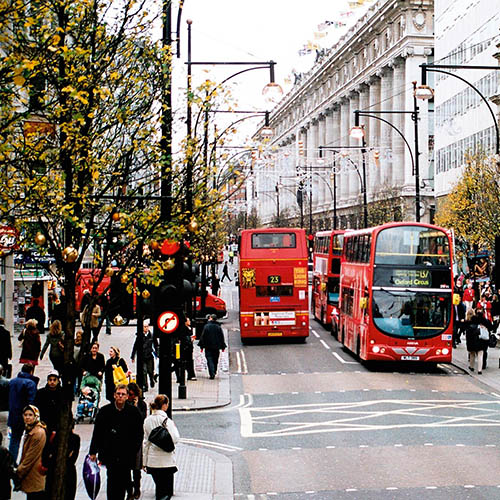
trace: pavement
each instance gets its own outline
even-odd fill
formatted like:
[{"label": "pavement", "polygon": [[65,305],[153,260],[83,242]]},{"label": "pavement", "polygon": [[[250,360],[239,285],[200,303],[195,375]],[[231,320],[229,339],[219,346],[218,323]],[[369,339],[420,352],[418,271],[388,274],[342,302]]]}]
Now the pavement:
[{"label": "pavement", "polygon": [[[223,454],[181,442],[183,437],[189,440],[189,436],[181,436],[181,441],[175,450],[178,470],[175,476],[174,496],[179,499],[202,500],[228,500],[233,498],[233,477],[231,460]],[[194,356],[197,380],[186,381],[187,389],[186,399],[178,399],[178,386],[173,375],[172,386],[172,405],[174,422],[180,412],[201,410],[229,405],[231,401],[229,373],[228,350],[221,354],[218,374],[214,380],[209,379],[204,357],[195,343]],[[107,359],[109,346],[118,346],[132,373],[136,369],[129,359],[135,337],[136,326],[112,327],[112,334],[107,336],[102,328],[99,338],[100,350]],[[77,463],[78,483],[76,500],[88,499],[81,475],[84,459],[88,451],[93,430],[93,424],[81,423],[76,426],[75,432],[80,435],[81,443],[79,458]],[[155,499],[155,488],[151,476],[143,472],[141,485],[142,499]],[[35,370],[35,375],[40,378],[39,387],[44,387],[47,374],[52,368],[47,354]],[[16,334],[12,339],[14,355],[13,362],[13,371],[14,377],[20,370],[21,365],[17,362],[20,352]],[[7,436],[7,412],[0,412],[0,429],[5,437]],[[103,482],[97,499],[104,500],[106,496],[105,471],[101,470],[101,477]],[[145,393],[145,399],[148,404],[157,393],[155,389]],[[13,500],[25,499],[25,495],[19,491],[12,495]],[[103,395],[101,405],[106,403]],[[76,412],[76,400],[73,411]],[[43,334],[42,343],[46,340]]]},{"label": "pavement", "polygon": [[477,371],[472,372],[469,370],[468,355],[465,342],[465,336],[462,334],[462,341],[457,347],[453,349],[453,353],[452,364],[468,373],[474,379],[488,386],[498,394],[500,395],[500,370],[499,366],[500,350],[500,342],[497,343],[497,347],[488,349],[487,368],[482,370],[482,374],[478,374]]}]

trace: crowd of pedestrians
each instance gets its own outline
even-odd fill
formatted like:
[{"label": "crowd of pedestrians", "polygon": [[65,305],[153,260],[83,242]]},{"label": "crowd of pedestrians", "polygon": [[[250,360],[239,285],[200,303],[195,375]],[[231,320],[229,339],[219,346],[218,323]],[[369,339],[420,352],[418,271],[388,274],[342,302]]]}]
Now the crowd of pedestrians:
[{"label": "crowd of pedestrians", "polygon": [[[83,331],[77,329],[74,340],[74,361],[79,367],[74,390],[76,396],[82,393],[85,377],[94,376],[104,387],[105,396],[109,403],[101,406],[96,412],[89,456],[91,460],[97,460],[106,467],[108,499],[130,500],[141,496],[141,476],[144,470],[152,476],[156,489],[157,498],[168,499],[173,495],[174,474],[177,470],[174,451],[148,439],[160,426],[166,430],[174,447],[180,436],[174,423],[166,414],[170,403],[166,395],[157,395],[148,410],[143,393],[156,386],[155,360],[159,357],[159,343],[151,331],[149,320],[145,319],[142,340],[134,343],[130,357],[131,363],[136,364],[138,349],[142,351],[143,387],[130,380],[131,372],[118,346],[110,346],[108,359],[100,352],[100,344],[94,339],[87,353],[80,353]],[[55,477],[55,451],[58,445],[62,403],[64,398],[61,376],[65,369],[64,354],[65,333],[60,319],[53,319],[46,334],[41,326],[45,321],[36,303],[18,338],[21,350],[19,361],[23,366],[11,380],[3,376],[3,366],[9,366],[13,356],[11,336],[0,319],[0,386],[0,401],[7,403],[0,411],[8,409],[9,440],[7,447],[5,436],[0,434],[0,500],[11,498],[11,488],[25,492],[28,499],[48,500]],[[210,315],[199,340],[199,347],[205,351],[210,379],[214,378],[217,372],[219,353],[226,348],[223,333],[215,315]],[[188,380],[196,380],[193,356],[193,343],[195,339],[189,319],[185,317],[185,323],[178,333],[181,359],[172,356],[173,370],[180,379],[181,369],[186,371]],[[80,453],[80,439],[72,422],[66,456],[66,499],[75,499],[77,483],[76,462]],[[52,367],[42,384],[35,374],[35,368],[47,353]],[[116,367],[128,376],[123,384],[116,376]],[[53,303],[53,311],[48,318],[56,318],[57,304]]]},{"label": "crowd of pedestrians", "polygon": [[455,279],[454,320],[453,347],[461,343],[464,333],[468,355],[470,371],[480,374],[487,368],[488,349],[496,346],[497,342],[500,338],[500,302],[497,294],[493,291],[490,280],[484,278],[485,269],[484,263],[476,265],[470,277],[466,277],[462,274]]}]

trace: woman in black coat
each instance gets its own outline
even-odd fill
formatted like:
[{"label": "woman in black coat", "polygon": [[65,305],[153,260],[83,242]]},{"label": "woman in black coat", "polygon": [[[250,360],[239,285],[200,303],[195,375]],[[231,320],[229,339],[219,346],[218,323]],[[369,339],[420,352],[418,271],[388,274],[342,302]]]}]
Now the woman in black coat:
[{"label": "woman in black coat", "polygon": [[483,354],[488,345],[488,341],[486,340],[480,339],[480,324],[487,327],[484,323],[488,322],[483,318],[476,314],[474,310],[469,309],[466,314],[465,326],[467,351],[469,352],[469,369],[474,372],[475,368],[476,357],[478,361],[477,367],[478,374],[482,374],[483,362]]},{"label": "woman in black coat", "polygon": [[114,366],[118,365],[122,367],[123,370],[126,374],[128,371],[128,367],[124,359],[120,357],[120,352],[119,347],[111,346],[109,350],[109,354],[110,358],[106,361],[105,370],[105,387],[106,399],[110,402],[114,402],[114,398],[115,384],[113,374]]}]

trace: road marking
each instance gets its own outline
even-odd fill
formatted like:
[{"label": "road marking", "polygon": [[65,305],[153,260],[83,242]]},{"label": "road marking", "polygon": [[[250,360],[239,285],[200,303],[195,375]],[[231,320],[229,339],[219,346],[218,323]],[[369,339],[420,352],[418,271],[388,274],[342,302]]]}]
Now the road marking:
[{"label": "road marking", "polygon": [[318,338],[320,338],[320,336],[315,330],[311,329],[311,331],[313,334],[314,335]]},{"label": "road marking", "polygon": [[182,438],[179,441],[185,444],[194,445],[221,450],[221,451],[234,452],[243,450],[243,448],[236,446],[220,443],[209,441],[196,439]]},{"label": "road marking", "polygon": [[[276,406],[239,408],[242,437],[267,437],[346,432],[357,432],[394,429],[415,428],[484,427],[500,427],[500,401],[456,400],[391,400],[385,399],[330,403],[303,404]],[[385,416],[398,423],[384,423]],[[325,415],[325,419],[318,421],[317,415]],[[457,416],[457,411],[463,411],[463,415]],[[433,443],[425,443],[424,446],[433,446]]]},{"label": "road marking", "polygon": [[336,357],[342,364],[358,364],[357,362],[344,360],[339,354],[334,351],[332,351],[332,355]]},{"label": "road marking", "polygon": [[248,374],[248,369],[247,365],[246,358],[244,351],[240,351],[241,353],[242,372],[244,374]]},{"label": "road marking", "polygon": [[241,373],[241,358],[240,351],[236,351],[237,367],[237,373]]},{"label": "road marking", "polygon": [[330,346],[322,339],[320,339],[320,343],[327,349],[330,349]]}]

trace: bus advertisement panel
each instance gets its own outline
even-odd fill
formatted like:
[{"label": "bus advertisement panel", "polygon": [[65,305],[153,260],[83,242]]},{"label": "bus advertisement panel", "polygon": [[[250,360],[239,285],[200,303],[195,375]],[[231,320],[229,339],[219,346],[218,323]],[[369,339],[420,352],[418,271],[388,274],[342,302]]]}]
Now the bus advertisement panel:
[{"label": "bus advertisement panel", "polygon": [[240,329],[241,338],[286,337],[307,338],[309,334],[308,291],[308,251],[305,231],[301,229],[279,228],[242,230],[240,242],[239,279]]},{"label": "bus advertisement panel", "polygon": [[432,225],[419,223],[391,223],[369,229],[345,233],[341,267],[340,326],[339,339],[345,346],[364,360],[422,361],[431,362],[451,362],[452,352],[452,304],[453,300],[452,241],[447,230]]},{"label": "bus advertisement panel", "polygon": [[332,326],[332,334],[336,334],[336,330],[338,326],[338,321],[334,320],[332,323],[332,318],[338,318],[338,310],[341,260],[344,233],[343,229],[317,232],[314,239],[313,256],[313,273],[311,309],[314,317],[323,324]]}]

